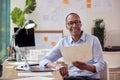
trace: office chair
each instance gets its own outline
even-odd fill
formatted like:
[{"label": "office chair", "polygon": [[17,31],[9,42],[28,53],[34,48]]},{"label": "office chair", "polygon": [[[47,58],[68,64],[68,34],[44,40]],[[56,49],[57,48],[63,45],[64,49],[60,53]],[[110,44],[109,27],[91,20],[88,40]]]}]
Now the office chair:
[{"label": "office chair", "polygon": [[100,73],[101,79],[99,80],[109,80],[109,72],[107,64],[107,62],[105,62],[105,66],[104,71],[103,69]]}]

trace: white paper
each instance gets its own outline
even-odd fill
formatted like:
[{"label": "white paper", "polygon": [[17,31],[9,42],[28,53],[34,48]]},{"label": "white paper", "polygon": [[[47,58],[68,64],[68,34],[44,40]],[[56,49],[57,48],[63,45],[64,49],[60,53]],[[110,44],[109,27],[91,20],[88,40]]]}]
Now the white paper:
[{"label": "white paper", "polygon": [[50,72],[28,72],[24,73],[18,73],[18,76],[52,76],[52,73]]},{"label": "white paper", "polygon": [[42,77],[26,77],[28,78],[24,78],[14,79],[17,80],[57,80],[54,78]]},{"label": "white paper", "polygon": [[90,44],[81,44],[83,45],[75,46],[65,47],[61,47],[60,50],[64,59],[64,60],[66,64],[70,64],[74,61],[78,61],[77,60],[79,61],[86,62],[92,59],[92,48]]}]

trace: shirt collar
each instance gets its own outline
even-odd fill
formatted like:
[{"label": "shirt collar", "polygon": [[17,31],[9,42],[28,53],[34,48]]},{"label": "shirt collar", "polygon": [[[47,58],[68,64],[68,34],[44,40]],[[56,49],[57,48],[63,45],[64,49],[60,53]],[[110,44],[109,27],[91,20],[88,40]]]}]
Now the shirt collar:
[{"label": "shirt collar", "polygon": [[85,41],[85,37],[86,33],[83,31],[82,35],[80,39],[81,40]]},{"label": "shirt collar", "polygon": [[[85,35],[86,35],[84,31],[83,32],[79,40],[77,41],[85,41]],[[74,42],[72,38],[72,37],[71,35],[69,41],[70,39],[70,43]]]}]

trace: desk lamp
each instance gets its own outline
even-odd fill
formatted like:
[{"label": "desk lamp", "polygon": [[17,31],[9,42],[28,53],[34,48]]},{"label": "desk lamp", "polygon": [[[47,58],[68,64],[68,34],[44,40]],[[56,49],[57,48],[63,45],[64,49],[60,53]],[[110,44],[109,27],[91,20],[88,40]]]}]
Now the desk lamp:
[{"label": "desk lamp", "polygon": [[29,29],[34,27],[35,25],[35,23],[31,20],[26,20],[23,26],[18,29],[12,36],[11,43],[10,42],[9,50],[8,51],[11,57],[11,58],[7,60],[9,61],[16,61],[16,51],[14,47],[14,45],[15,39],[17,34],[18,36],[19,31],[25,28],[25,29]]}]

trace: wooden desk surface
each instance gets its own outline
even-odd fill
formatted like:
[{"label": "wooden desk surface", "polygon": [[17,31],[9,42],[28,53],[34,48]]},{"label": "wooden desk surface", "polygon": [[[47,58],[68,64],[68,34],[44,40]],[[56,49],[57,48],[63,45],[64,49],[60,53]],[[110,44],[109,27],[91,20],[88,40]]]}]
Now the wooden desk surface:
[{"label": "wooden desk surface", "polygon": [[[13,65],[8,64],[11,62],[5,61],[3,64],[3,74],[1,78],[0,79],[7,80],[11,80],[20,78],[24,78],[17,75],[19,74],[17,73],[21,72],[25,72],[23,71],[18,71],[14,68],[17,66]],[[59,72],[57,71],[52,72],[53,76],[51,77],[56,78],[56,80],[63,80]]]}]

